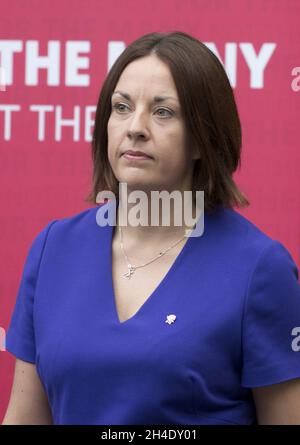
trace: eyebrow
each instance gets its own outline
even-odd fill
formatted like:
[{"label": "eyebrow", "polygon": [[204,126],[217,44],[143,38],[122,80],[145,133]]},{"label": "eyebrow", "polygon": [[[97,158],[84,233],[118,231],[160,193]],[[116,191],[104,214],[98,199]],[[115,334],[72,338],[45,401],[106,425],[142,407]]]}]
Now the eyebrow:
[{"label": "eyebrow", "polygon": [[[153,102],[158,103],[168,99],[174,100],[174,101],[178,102],[177,99],[171,96],[154,96],[153,101]],[[121,91],[116,91],[111,95],[119,94],[125,98],[125,99],[130,100],[131,100],[131,98],[129,94]]]}]

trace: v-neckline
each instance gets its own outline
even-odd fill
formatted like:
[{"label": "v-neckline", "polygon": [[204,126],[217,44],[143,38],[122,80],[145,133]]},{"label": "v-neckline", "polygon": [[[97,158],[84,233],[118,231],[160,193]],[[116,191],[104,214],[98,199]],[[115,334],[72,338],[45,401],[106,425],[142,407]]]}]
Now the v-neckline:
[{"label": "v-neckline", "polygon": [[[153,291],[135,313],[130,317],[123,321],[120,320],[117,309],[115,292],[114,287],[113,280],[112,257],[112,246],[114,229],[115,225],[109,225],[108,244],[108,267],[109,293],[109,297],[113,311],[114,322],[116,322],[118,326],[124,326],[129,324],[137,319],[155,300],[156,295],[160,292],[171,282],[174,275],[179,266],[182,262],[183,257],[185,256],[193,244],[193,237],[189,236],[187,240],[164,277],[161,280]],[[117,212],[117,205],[116,210]]]}]

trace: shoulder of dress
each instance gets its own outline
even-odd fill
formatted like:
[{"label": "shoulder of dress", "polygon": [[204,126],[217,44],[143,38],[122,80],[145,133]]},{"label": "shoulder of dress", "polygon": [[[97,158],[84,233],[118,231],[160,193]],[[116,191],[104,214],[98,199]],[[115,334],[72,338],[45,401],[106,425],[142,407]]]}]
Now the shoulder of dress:
[{"label": "shoulder of dress", "polygon": [[254,256],[258,255],[267,248],[279,241],[273,238],[255,223],[234,209],[224,208],[219,219],[219,223],[215,226],[219,228],[219,236],[220,240],[224,240],[226,246],[230,245],[233,249],[236,247],[239,251],[248,252]]},{"label": "shoulder of dress", "polygon": [[92,207],[79,212],[70,216],[65,217],[56,219],[52,221],[51,230],[51,234],[55,234],[62,233],[67,234],[76,231],[83,231],[88,229],[88,227],[92,227],[94,222],[96,226],[96,215],[98,210],[100,206],[99,205]]}]

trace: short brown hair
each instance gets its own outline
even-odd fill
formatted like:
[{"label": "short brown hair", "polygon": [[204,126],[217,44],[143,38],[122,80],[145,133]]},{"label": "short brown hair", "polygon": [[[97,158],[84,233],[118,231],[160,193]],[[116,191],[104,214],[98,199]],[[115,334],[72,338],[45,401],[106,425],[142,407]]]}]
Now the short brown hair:
[{"label": "short brown hair", "polygon": [[112,170],[108,159],[107,148],[107,126],[111,111],[111,96],[123,71],[128,64],[139,58],[154,54],[169,66],[177,90],[186,131],[186,143],[200,152],[200,159],[195,159],[193,178],[193,191],[204,190],[204,203],[206,211],[213,212],[220,205],[227,207],[244,207],[250,204],[232,179],[232,175],[241,164],[241,127],[233,91],[223,66],[217,57],[204,43],[184,32],[175,31],[168,33],[152,33],[146,34],[131,43],[120,55],[111,68],[103,84],[97,104],[92,141],[93,179],[92,189],[85,200],[96,204],[96,195],[103,190],[111,190],[117,197],[119,184]]}]

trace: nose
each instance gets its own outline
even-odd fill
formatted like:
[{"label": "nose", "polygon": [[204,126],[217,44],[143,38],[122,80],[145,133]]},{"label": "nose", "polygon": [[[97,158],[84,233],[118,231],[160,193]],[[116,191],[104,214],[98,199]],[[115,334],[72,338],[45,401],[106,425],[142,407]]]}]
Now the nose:
[{"label": "nose", "polygon": [[142,116],[142,114],[135,113],[129,123],[127,134],[130,139],[134,139],[138,138],[147,139],[148,137],[148,133],[146,125],[146,118]]}]

